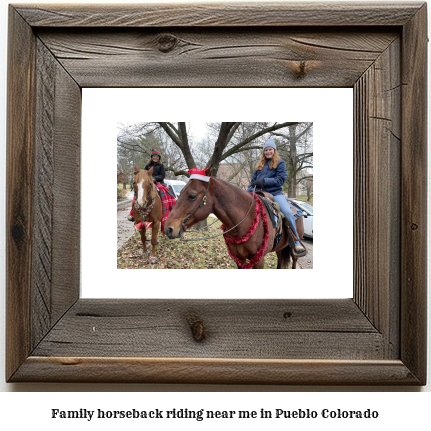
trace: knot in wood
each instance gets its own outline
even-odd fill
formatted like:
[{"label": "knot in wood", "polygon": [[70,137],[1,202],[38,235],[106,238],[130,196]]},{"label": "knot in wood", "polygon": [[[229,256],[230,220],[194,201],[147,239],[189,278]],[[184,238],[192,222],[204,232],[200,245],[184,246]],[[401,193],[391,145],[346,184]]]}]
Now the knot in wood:
[{"label": "knot in wood", "polygon": [[173,35],[169,34],[163,34],[165,35],[160,35],[157,40],[158,46],[159,51],[166,53],[173,50],[177,45],[179,41],[177,37]]},{"label": "knot in wood", "polygon": [[307,63],[304,61],[300,61],[302,62],[298,62],[294,63],[292,68],[297,77],[297,78],[301,79],[301,78],[305,77],[306,73]]},{"label": "knot in wood", "polygon": [[25,229],[23,225],[19,222],[12,224],[11,230],[11,234],[13,239],[17,245],[21,245],[24,242],[25,238]]},{"label": "knot in wood", "polygon": [[195,341],[200,342],[204,341],[206,337],[206,329],[202,320],[193,315],[189,315],[191,316],[187,316],[187,321],[191,330],[192,336]]}]

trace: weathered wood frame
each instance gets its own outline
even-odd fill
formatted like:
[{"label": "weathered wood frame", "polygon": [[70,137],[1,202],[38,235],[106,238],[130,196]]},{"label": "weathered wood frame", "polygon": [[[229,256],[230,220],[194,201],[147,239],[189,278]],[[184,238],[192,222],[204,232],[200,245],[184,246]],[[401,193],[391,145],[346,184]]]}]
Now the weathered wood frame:
[{"label": "weathered wood frame", "polygon": [[[7,381],[235,383],[299,384],[363,384],[422,385],[426,383],[426,302],[427,224],[426,51],[427,37],[426,4],[409,2],[404,4],[333,3],[323,4],[276,3],[272,4],[132,5],[111,6],[11,5],[9,19],[7,151],[7,352],[6,377]],[[354,89],[355,128],[354,133],[354,299],[337,300],[92,300],[79,298],[80,140],[81,87],[144,87],[148,86],[349,87]],[[194,329],[205,330],[206,339],[199,343],[192,337]]]}]

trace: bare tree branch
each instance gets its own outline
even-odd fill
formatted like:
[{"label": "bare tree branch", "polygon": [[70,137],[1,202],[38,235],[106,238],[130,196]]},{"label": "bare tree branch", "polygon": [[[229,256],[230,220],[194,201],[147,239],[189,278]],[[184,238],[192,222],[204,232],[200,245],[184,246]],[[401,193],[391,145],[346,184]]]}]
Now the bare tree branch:
[{"label": "bare tree branch", "polygon": [[183,150],[183,142],[182,142],[178,133],[176,134],[174,133],[169,125],[169,123],[164,122],[160,122],[159,124],[177,146],[182,150]]},{"label": "bare tree branch", "polygon": [[228,150],[224,155],[223,153],[223,160],[235,153],[242,147],[251,142],[257,138],[275,130],[289,126],[298,124],[300,123],[294,122],[288,122],[284,123],[276,124],[267,128],[265,128],[245,139],[233,147]]}]

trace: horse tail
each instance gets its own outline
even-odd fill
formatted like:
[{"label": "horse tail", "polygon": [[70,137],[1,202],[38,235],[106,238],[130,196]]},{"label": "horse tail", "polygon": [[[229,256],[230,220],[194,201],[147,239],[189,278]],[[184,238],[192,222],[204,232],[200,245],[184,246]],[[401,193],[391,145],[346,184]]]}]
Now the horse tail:
[{"label": "horse tail", "polygon": [[278,259],[277,269],[288,269],[288,267],[290,260],[291,253],[291,249],[290,245],[285,245],[287,246],[280,250],[279,258]]}]

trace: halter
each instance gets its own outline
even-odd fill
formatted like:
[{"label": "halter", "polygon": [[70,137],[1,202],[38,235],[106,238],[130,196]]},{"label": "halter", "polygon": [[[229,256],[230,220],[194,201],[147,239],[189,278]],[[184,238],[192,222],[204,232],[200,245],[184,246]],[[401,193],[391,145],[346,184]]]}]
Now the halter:
[{"label": "halter", "polygon": [[181,222],[181,226],[185,226],[185,222],[186,224],[187,222],[196,211],[204,205],[206,205],[206,201],[208,190],[209,192],[210,181],[208,181],[208,185],[204,195],[201,201],[196,209],[188,216]]},{"label": "halter", "polygon": [[143,223],[144,222],[146,217],[147,217],[153,208],[155,203],[156,197],[156,193],[155,193],[150,205],[147,208],[147,204],[150,198],[152,189],[153,189],[153,184],[154,183],[150,182],[150,188],[146,199],[143,205],[142,206],[142,210],[138,203],[138,198],[136,193],[134,194],[135,196],[135,206],[136,210],[140,213],[141,217]]}]

